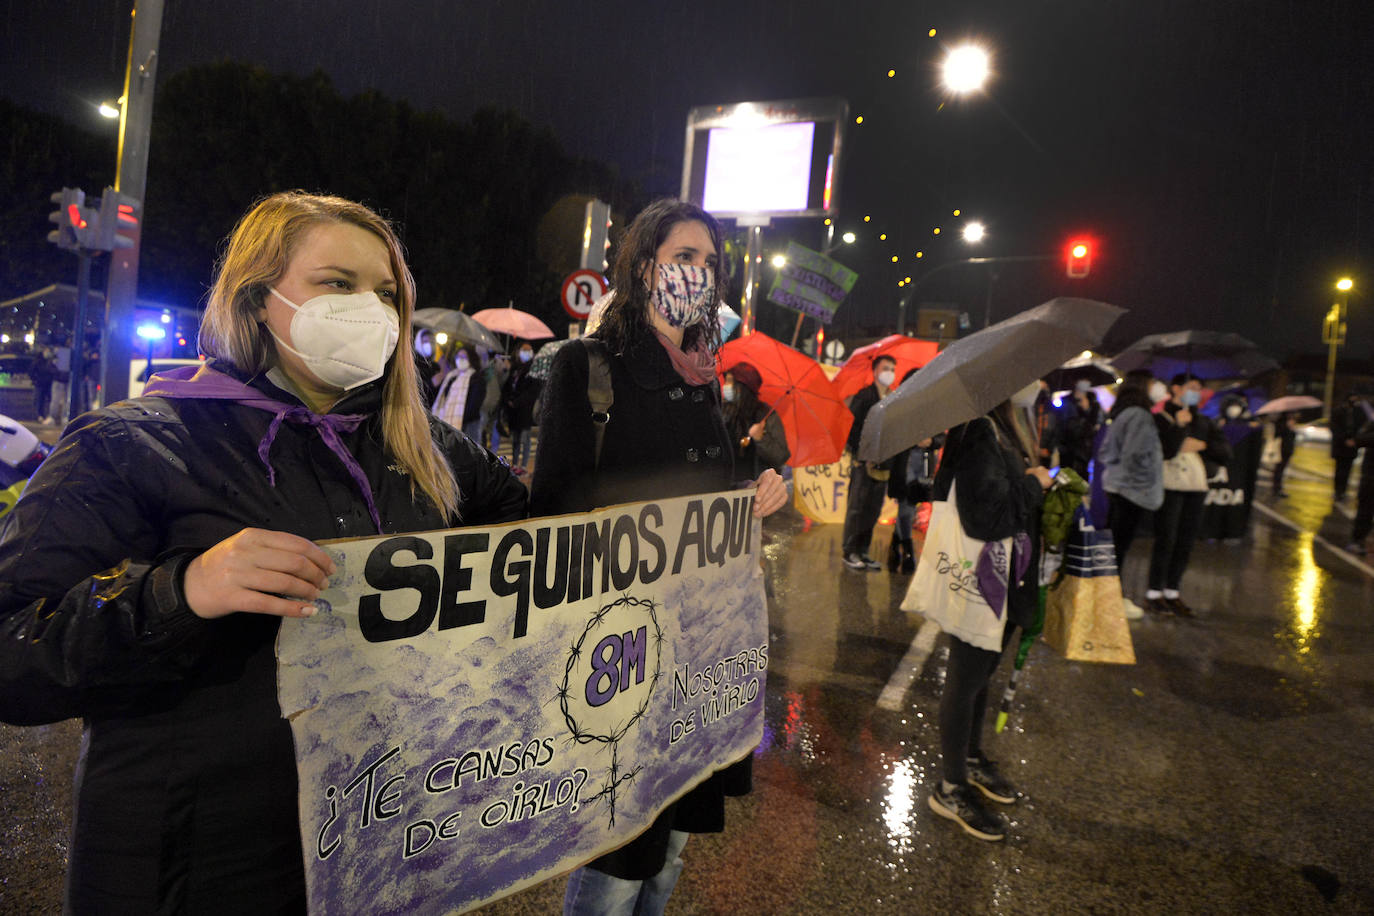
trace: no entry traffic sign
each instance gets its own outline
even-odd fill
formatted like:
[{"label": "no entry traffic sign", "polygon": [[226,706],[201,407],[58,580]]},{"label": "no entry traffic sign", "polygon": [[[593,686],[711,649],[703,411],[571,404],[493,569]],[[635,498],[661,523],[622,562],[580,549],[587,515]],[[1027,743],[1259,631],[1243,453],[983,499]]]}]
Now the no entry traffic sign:
[{"label": "no entry traffic sign", "polygon": [[568,314],[575,319],[584,320],[588,317],[595,301],[605,294],[608,289],[607,281],[599,272],[588,269],[582,269],[573,272],[563,281],[561,295],[562,304]]}]

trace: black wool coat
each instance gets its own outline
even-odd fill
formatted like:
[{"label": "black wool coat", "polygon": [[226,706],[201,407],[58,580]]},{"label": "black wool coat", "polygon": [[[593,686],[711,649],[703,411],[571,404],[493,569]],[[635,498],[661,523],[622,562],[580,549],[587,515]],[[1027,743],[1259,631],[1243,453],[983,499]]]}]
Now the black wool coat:
[{"label": "black wool coat", "polygon": [[[35,724],[82,716],[85,728],[68,875],[68,902],[71,912],[303,913],[305,890],[292,733],[277,704],[274,645],[280,618],[245,612],[205,621],[187,607],[181,586],[191,559],[246,527],[281,530],[314,540],[377,534],[359,489],[338,458],[311,427],[283,422],[270,452],[277,485],[271,486],[256,450],[274,414],[228,401],[149,397],[122,402],[78,417],[34,476],[0,532],[0,721]],[[355,431],[339,434],[369,481],[386,534],[446,528],[437,506],[411,494],[410,481],[380,436],[381,382],[348,394],[332,412],[369,415]],[[527,493],[502,463],[447,425],[430,418],[430,432],[455,469],[464,524],[492,524],[524,517]],[[298,405],[298,399],[262,378],[248,379],[216,364],[276,400]]]},{"label": "black wool coat", "polygon": [[[604,436],[600,464],[596,464],[591,405],[588,396],[588,355],[580,341],[567,345],[556,354],[544,392],[538,454],[531,489],[531,509],[536,516],[572,513],[623,503],[719,491],[732,488],[734,477],[732,442],[723,422],[716,382],[694,387],[682,380],[656,336],[645,335],[619,354],[608,353],[614,398]],[[626,845],[594,861],[591,866],[619,878],[642,880],[651,877],[663,867],[670,829],[699,833],[724,830],[724,796],[748,794],[752,787],[752,756],[716,773],[664,811],[644,833]]]}]

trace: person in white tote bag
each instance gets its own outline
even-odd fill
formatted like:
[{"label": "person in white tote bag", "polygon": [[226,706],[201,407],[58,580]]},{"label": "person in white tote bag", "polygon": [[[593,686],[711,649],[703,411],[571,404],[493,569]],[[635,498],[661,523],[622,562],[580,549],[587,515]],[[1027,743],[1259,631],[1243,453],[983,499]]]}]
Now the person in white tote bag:
[{"label": "person in white tote bag", "polygon": [[983,840],[1002,840],[1006,832],[1006,820],[986,803],[1014,804],[1019,794],[982,751],[981,739],[990,678],[1017,628],[1031,625],[1037,603],[1040,511],[1044,492],[1051,484],[1050,472],[1038,464],[1036,443],[1027,415],[1038,389],[1033,383],[986,415],[950,429],[934,485],[935,509],[917,573],[904,608],[922,611],[950,634],[950,648],[939,718],[943,761],[942,777],[927,799],[934,813],[957,822],[968,834]]}]

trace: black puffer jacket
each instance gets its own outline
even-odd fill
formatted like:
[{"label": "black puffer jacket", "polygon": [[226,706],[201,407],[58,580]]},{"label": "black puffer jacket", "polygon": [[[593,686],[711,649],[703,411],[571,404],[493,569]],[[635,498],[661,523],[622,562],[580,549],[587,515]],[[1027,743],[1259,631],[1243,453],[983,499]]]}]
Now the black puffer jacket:
[{"label": "black puffer jacket", "polygon": [[[270,452],[278,484],[270,486],[256,449],[274,415],[227,401],[142,398],[78,417],[31,481],[0,535],[0,720],[25,725],[82,716],[86,727],[68,879],[69,908],[76,912],[277,912],[303,909],[304,893],[292,734],[277,705],[274,648],[279,618],[245,613],[207,621],[189,611],[180,586],[188,561],[245,527],[277,529],[315,540],[376,534],[359,489],[311,427],[283,423]],[[410,482],[380,438],[381,384],[376,382],[348,396],[334,412],[372,415],[356,431],[340,435],[369,480],[386,533],[443,528],[446,521],[426,499],[411,497]],[[429,427],[457,473],[465,524],[490,524],[525,516],[524,488],[496,458],[433,419]],[[299,402],[261,377],[249,383],[275,400]]]},{"label": "black puffer jacket", "polygon": [[[622,354],[609,354],[614,398],[597,467],[588,391],[588,354],[581,342],[567,345],[556,354],[544,393],[544,411],[531,494],[532,511],[537,516],[579,512],[620,503],[728,490],[734,478],[733,449],[722,418],[715,382],[696,387],[683,382],[657,338],[645,335]],[[716,773],[663,812],[647,830],[632,842],[594,861],[593,867],[617,877],[642,880],[654,876],[663,866],[670,828],[692,832],[718,832],[724,829],[724,796],[747,794],[751,788],[751,757]]]}]

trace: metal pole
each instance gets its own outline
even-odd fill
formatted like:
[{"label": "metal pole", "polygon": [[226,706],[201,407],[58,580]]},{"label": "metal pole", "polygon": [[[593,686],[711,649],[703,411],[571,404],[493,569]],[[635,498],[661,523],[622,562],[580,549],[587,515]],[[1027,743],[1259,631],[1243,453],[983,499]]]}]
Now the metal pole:
[{"label": "metal pole", "polygon": [[985,308],[985,315],[984,328],[990,327],[990,317],[994,290],[999,274],[994,270],[989,272],[989,278]]},{"label": "metal pole", "polygon": [[756,289],[758,282],[759,265],[761,261],[762,227],[758,225],[750,225],[748,229],[744,278],[744,293],[742,303],[741,326],[741,337],[753,333],[755,323]]},{"label": "metal pole", "polygon": [[69,365],[67,419],[69,423],[85,410],[85,377],[86,373],[84,353],[86,336],[87,312],[87,299],[89,294],[91,263],[91,255],[83,248],[78,250],[77,300],[75,309],[71,359]]},{"label": "metal pole", "polygon": [[[149,140],[164,0],[136,0],[133,12],[129,51],[120,124],[116,190],[143,203],[145,198]],[[101,382],[104,403],[110,403],[127,397],[129,369],[133,355],[133,337],[142,225],[148,215],[144,205],[139,213],[139,227],[132,232],[133,247],[112,251],[107,280]]]},{"label": "metal pole", "polygon": [[1326,421],[1330,422],[1334,405],[1334,380],[1336,372],[1337,348],[1344,342],[1345,320],[1345,309],[1343,303],[1333,303],[1327,313],[1323,328],[1323,340],[1329,344],[1328,362],[1324,390],[1324,410]]}]

